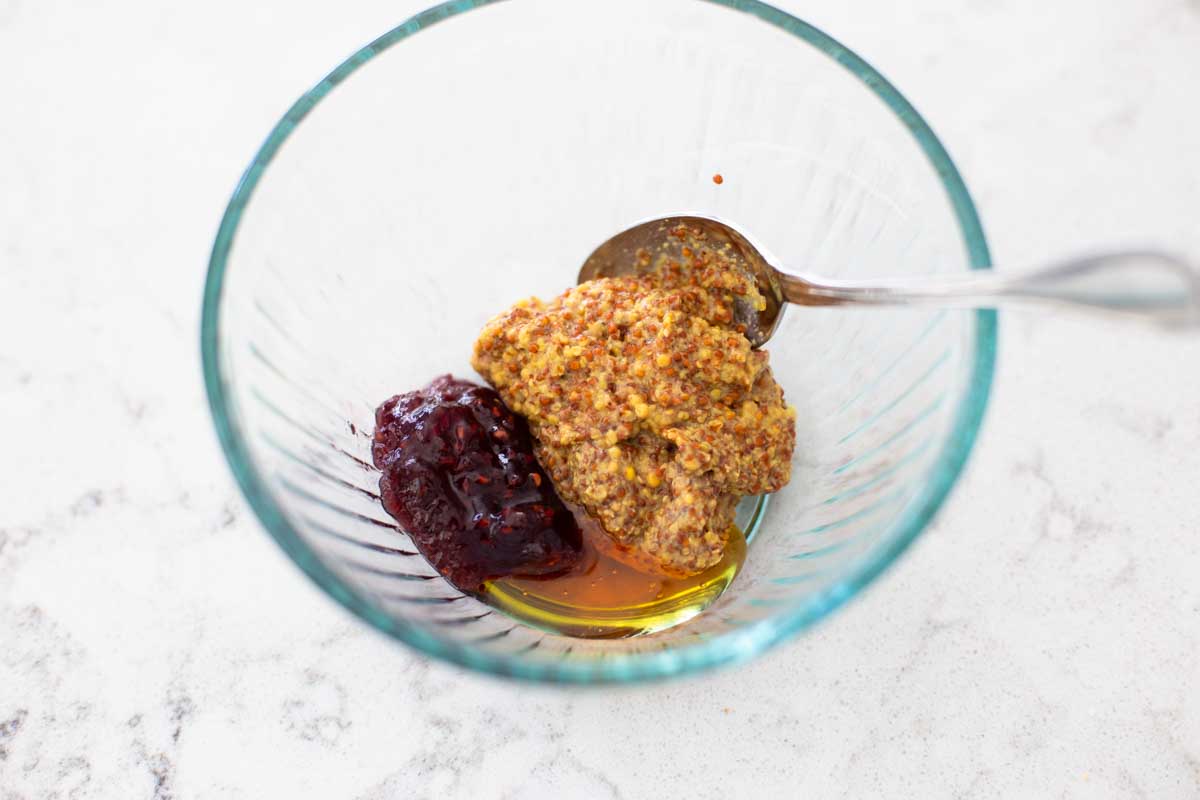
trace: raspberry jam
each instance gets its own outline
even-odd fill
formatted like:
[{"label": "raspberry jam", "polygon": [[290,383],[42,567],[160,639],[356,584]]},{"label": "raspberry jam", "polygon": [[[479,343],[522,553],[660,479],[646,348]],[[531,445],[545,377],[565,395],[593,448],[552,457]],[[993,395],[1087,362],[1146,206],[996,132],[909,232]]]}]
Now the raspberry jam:
[{"label": "raspberry jam", "polygon": [[494,390],[444,375],[422,389],[392,397],[377,408],[372,454],[375,466],[381,470],[380,487],[384,509],[405,527],[417,548],[433,567],[462,591],[479,592],[485,582],[493,578],[551,576],[569,571],[580,559],[582,544],[580,529],[535,458],[527,423],[508,409]]}]

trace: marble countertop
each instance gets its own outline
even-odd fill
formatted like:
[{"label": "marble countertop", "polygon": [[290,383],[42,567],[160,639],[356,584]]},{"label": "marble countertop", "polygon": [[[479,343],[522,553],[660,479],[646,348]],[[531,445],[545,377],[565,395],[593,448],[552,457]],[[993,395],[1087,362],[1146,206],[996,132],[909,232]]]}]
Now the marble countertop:
[{"label": "marble countertop", "polygon": [[[0,800],[71,798],[739,797],[1069,797],[1197,798],[1200,784],[1200,343],[1127,327],[1005,314],[993,404],[967,472],[933,529],[877,585],[814,632],[736,670],[648,688],[586,691],[514,685],[426,661],[365,628],[309,584],[258,526],[235,488],[213,436],[200,380],[197,337],[200,291],[210,241],[230,190],[259,141],[294,97],[348,52],[418,8],[412,0],[328,2],[87,3],[0,1],[0,423]],[[1200,252],[1200,2],[1149,0],[1126,3],[942,0],[916,4],[795,0],[780,3],[849,43],[887,74],[935,124],[977,198],[997,262],[1010,265],[1082,246],[1145,240]]]}]

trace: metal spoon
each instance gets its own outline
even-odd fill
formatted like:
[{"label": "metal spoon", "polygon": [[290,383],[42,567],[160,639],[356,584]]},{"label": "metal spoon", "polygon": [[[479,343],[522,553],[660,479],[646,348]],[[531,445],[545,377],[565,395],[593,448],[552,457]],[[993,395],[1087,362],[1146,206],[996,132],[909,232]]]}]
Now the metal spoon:
[{"label": "metal spoon", "polygon": [[639,272],[651,268],[654,260],[645,258],[646,253],[681,258],[682,239],[671,235],[681,224],[702,235],[713,246],[728,245],[755,277],[767,304],[758,312],[747,303],[734,309],[737,321],[746,325],[746,334],[756,348],[765,343],[775,331],[785,302],[809,306],[854,305],[910,305],[987,308],[1016,303],[1037,303],[1118,313],[1173,327],[1200,325],[1200,274],[1186,260],[1158,251],[1111,252],[1074,258],[1018,274],[985,272],[856,280],[838,280],[788,273],[773,267],[752,243],[729,225],[707,217],[675,216],[640,223],[608,239],[590,254],[579,273],[578,282]]}]

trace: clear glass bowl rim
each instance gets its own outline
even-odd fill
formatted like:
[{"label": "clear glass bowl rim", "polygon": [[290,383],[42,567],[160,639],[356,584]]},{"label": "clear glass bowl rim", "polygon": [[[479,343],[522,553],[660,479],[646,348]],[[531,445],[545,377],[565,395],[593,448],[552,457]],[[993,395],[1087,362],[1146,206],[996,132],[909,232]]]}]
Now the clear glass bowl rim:
[{"label": "clear glass bowl rim", "polygon": [[[242,176],[223,215],[211,253],[204,292],[201,327],[201,354],[207,395],[220,443],[240,488],[267,531],[306,574],[337,601],[372,626],[428,655],[480,671],[520,679],[558,683],[625,683],[671,677],[741,662],[793,637],[830,614],[877,577],[916,539],[939,509],[957,479],[972,448],[987,405],[994,372],[997,329],[996,311],[977,311],[969,386],[956,410],[952,428],[924,486],[895,524],[887,544],[832,586],[767,619],[693,644],[648,654],[620,654],[594,661],[564,661],[553,666],[437,638],[425,629],[389,617],[326,567],[287,520],[257,469],[232,414],[231,399],[219,353],[222,294],[229,256],[243,211],[263,173],[285,140],[320,100],[365,63],[402,40],[442,20],[503,0],[449,0],[419,13],[358,50],[300,98],[275,125]],[[989,269],[991,260],[979,217],[958,170],[928,124],[894,86],[862,58],[816,27],[758,0],[700,0],[752,15],[789,33],[838,62],[880,98],[910,132],[940,178],[960,228],[971,269]]]}]

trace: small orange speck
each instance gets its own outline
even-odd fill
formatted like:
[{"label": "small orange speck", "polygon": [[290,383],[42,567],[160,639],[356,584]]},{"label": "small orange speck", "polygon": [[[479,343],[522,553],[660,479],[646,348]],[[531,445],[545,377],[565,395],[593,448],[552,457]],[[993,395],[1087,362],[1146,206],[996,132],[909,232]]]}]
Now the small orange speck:
[{"label": "small orange speck", "polygon": [[719,173],[714,174],[712,179],[714,183],[718,185],[722,184],[724,180],[723,176]]}]

